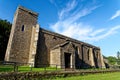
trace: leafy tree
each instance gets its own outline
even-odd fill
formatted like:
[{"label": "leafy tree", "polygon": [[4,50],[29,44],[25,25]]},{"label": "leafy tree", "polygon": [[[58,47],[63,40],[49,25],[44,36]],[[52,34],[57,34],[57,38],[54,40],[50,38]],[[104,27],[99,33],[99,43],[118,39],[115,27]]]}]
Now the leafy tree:
[{"label": "leafy tree", "polygon": [[118,50],[117,55],[117,64],[120,65],[120,52]]},{"label": "leafy tree", "polygon": [[0,19],[0,60],[4,60],[6,50],[8,41],[11,28],[12,24],[11,26],[11,23],[6,20],[4,20]]},{"label": "leafy tree", "polygon": [[107,57],[107,59],[109,63],[109,64],[114,65],[116,64],[117,60],[117,58],[112,56],[108,56],[110,57]]},{"label": "leafy tree", "polygon": [[117,55],[117,59],[120,59],[120,52],[118,50]]}]

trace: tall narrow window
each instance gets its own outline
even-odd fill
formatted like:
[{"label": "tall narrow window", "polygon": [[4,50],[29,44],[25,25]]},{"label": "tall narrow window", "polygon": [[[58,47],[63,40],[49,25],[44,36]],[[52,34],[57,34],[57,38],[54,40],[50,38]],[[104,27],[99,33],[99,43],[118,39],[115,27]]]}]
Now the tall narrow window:
[{"label": "tall narrow window", "polygon": [[21,31],[24,31],[24,25],[22,25],[22,27]]},{"label": "tall narrow window", "polygon": [[88,61],[90,56],[89,52],[89,48],[87,52],[88,53],[87,57],[88,55]]}]

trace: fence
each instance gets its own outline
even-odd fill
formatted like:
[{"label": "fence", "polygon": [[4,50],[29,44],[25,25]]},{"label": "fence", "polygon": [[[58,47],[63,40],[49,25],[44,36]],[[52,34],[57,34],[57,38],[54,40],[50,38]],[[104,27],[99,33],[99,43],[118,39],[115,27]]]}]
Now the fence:
[{"label": "fence", "polygon": [[40,72],[47,71],[54,71],[61,70],[58,66],[53,64],[54,67],[49,67],[49,66],[45,64],[41,64],[40,67],[35,68],[34,69],[33,64],[29,63],[23,63],[13,62],[5,61],[1,61],[0,64],[0,72],[9,72],[7,71],[14,72],[20,72],[20,71],[24,72],[25,70],[25,72],[32,71],[42,71]]},{"label": "fence", "polygon": [[[66,70],[70,70],[68,71],[72,70],[72,71],[77,69],[78,70],[99,70],[103,69],[101,65],[101,68],[90,67],[82,68],[80,67],[82,66],[78,66],[70,65],[69,68],[65,67],[65,65],[57,65],[53,64],[49,65],[43,64],[38,65],[38,67],[36,68],[33,67],[33,64],[29,63],[23,63],[13,62],[5,61],[1,61],[0,64],[0,72],[9,72],[7,71],[12,72],[22,72],[37,71],[41,72],[46,71],[57,71]],[[109,70],[110,69],[120,69],[120,66],[110,66]]]}]

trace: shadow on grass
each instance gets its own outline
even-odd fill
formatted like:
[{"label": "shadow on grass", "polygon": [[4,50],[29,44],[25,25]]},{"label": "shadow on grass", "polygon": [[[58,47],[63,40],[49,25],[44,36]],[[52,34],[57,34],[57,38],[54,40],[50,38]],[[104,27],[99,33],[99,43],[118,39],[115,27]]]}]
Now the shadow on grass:
[{"label": "shadow on grass", "polygon": [[10,72],[14,70],[13,66],[9,66],[3,65],[5,66],[0,66],[0,72]]}]

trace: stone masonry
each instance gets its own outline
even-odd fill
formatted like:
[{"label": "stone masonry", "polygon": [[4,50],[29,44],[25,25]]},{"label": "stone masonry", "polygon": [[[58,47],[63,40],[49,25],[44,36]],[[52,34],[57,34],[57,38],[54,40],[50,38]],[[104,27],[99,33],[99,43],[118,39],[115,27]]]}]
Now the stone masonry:
[{"label": "stone masonry", "polygon": [[5,60],[8,61],[24,63],[31,63],[36,67],[42,67],[45,65],[53,67],[57,65],[58,67],[63,68],[87,68],[91,67],[104,68],[105,66],[103,59],[103,57],[100,51],[100,48],[87,43],[76,40],[57,33],[52,32],[41,28],[40,27],[37,23],[37,20],[38,14],[21,6],[19,6],[15,14],[13,23],[9,40],[6,52]]}]

